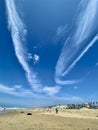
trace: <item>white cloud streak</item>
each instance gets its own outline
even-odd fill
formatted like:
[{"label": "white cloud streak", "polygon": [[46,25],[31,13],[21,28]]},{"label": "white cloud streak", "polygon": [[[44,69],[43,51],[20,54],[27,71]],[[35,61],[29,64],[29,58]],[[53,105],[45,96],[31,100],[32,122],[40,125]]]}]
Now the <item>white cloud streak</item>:
[{"label": "white cloud streak", "polygon": [[55,77],[56,81],[59,81],[59,85],[65,82],[66,85],[66,81],[62,81],[61,78],[62,77],[67,75],[73,68],[76,64],[93,45],[98,39],[98,23],[96,19],[98,15],[98,0],[92,1],[94,0],[82,0],[81,2],[81,6],[80,13],[79,13],[75,23],[73,31],[69,37],[67,41],[66,41],[59,58],[56,66],[56,70]]},{"label": "white cloud streak", "polygon": [[51,95],[49,96],[57,94],[60,90],[60,86],[56,86],[54,87],[45,87],[43,90],[43,92],[48,93],[48,95]]},{"label": "white cloud streak", "polygon": [[57,28],[56,33],[54,37],[54,43],[56,43],[56,44],[60,42],[61,40],[63,43],[62,39],[64,39],[64,42],[67,37],[67,35],[65,38],[65,34],[66,36],[70,29],[70,26],[69,28],[67,24],[65,25],[61,25]]},{"label": "white cloud streak", "polygon": [[[15,2],[14,0],[5,0],[6,2],[6,6],[8,17],[8,23],[9,29],[11,32],[11,34],[12,38],[15,51],[16,56],[19,62],[22,66],[26,73],[26,76],[28,81],[30,85],[31,87],[32,85],[33,90],[38,93],[45,93],[49,94],[48,93],[50,94],[48,95],[55,94],[60,91],[57,91],[57,88],[51,88],[53,87],[48,88],[48,87],[43,88],[43,87],[40,81],[37,77],[37,75],[32,69],[29,65],[28,63],[28,59],[32,59],[32,57],[35,63],[37,63],[40,59],[38,55],[36,54],[35,53],[33,58],[31,53],[27,53],[27,50],[24,44],[26,41],[25,39],[27,30],[26,29],[18,14],[16,9]],[[50,91],[47,91],[48,90]]]},{"label": "white cloud streak", "polygon": [[80,82],[80,80],[66,80],[64,81],[56,77],[55,80],[57,84],[64,85],[68,85],[75,84]]},{"label": "white cloud streak", "polygon": [[[0,93],[6,94],[17,97],[23,98],[25,101],[27,97],[30,100],[27,100],[27,104],[24,103],[24,105],[25,105],[29,106],[28,105],[32,106],[33,104],[39,106],[43,105],[43,106],[47,105],[48,106],[49,104],[52,105],[60,103],[62,104],[71,103],[76,103],[76,102],[78,103],[83,101],[84,100],[80,97],[72,96],[68,95],[63,97],[64,96],[58,96],[54,95],[54,93],[53,92],[55,92],[57,92],[59,88],[57,85],[56,88],[52,87],[51,86],[52,90],[51,88],[50,90],[50,87],[46,87],[45,90],[45,91],[49,91],[50,93],[50,96],[49,94],[44,96],[45,95],[39,94],[41,95],[37,94],[36,94],[32,92],[29,90],[25,89],[20,85],[15,85],[11,87],[10,87],[6,85],[0,84]],[[22,106],[23,102],[24,101],[19,100],[21,101],[16,101],[15,100],[15,104],[14,103],[14,102],[12,102],[13,98],[12,99],[12,100],[9,100],[9,104],[11,101],[11,105],[13,103],[14,105],[16,105],[16,102],[18,102],[19,105],[19,102],[20,102]],[[4,100],[3,98],[3,101],[4,102],[7,102],[5,101]],[[54,91],[51,93],[51,91],[53,90]],[[13,87],[16,86],[16,88]]]},{"label": "white cloud streak", "polygon": [[31,97],[36,96],[34,93],[28,90],[22,88],[22,85],[20,88],[20,85],[16,85],[12,87],[7,86],[2,84],[0,84],[0,92],[3,93],[11,95],[21,97],[23,97],[28,96],[26,97],[33,96]]},{"label": "white cloud streak", "polygon": [[[8,25],[11,32],[11,34],[12,38],[15,51],[16,56],[19,62],[22,66],[26,73],[26,76],[29,83],[35,91],[37,91],[41,85],[40,86],[40,82],[37,78],[36,73],[34,73],[32,69],[30,67],[27,61],[28,57],[28,55],[25,45],[24,46],[26,34],[27,30],[26,30],[24,25],[19,16],[16,10],[16,9],[15,5],[14,0],[6,0],[6,6],[8,17]],[[31,58],[30,56],[29,58]]]},{"label": "white cloud streak", "polygon": [[75,60],[68,68],[63,74],[64,75],[68,74],[73,68],[76,64],[81,58],[90,48],[91,47],[92,47],[94,43],[98,40],[98,36],[97,34],[94,38],[88,45],[81,53],[78,57],[76,60],[75,58]]}]

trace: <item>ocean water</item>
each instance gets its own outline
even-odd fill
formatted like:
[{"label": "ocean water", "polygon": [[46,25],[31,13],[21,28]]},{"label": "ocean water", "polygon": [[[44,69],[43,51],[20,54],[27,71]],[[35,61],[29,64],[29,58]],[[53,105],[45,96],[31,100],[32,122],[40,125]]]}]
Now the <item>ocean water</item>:
[{"label": "ocean water", "polygon": [[24,108],[13,107],[3,108],[1,106],[0,110],[0,114],[4,114],[7,113],[7,110],[15,110],[22,109],[26,109]]}]

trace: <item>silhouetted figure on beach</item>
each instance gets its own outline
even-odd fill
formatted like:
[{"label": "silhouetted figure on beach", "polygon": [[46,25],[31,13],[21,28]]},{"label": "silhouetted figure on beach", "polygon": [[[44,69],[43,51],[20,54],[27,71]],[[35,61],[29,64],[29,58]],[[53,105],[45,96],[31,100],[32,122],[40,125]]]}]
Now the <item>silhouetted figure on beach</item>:
[{"label": "silhouetted figure on beach", "polygon": [[58,108],[55,108],[56,115],[58,112]]}]

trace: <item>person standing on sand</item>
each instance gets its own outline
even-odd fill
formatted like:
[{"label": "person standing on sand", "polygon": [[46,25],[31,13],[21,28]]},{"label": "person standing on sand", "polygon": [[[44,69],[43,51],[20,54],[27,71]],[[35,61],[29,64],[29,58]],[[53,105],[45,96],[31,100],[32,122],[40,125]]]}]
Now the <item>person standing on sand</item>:
[{"label": "person standing on sand", "polygon": [[58,112],[58,108],[56,106],[55,111],[57,115]]}]

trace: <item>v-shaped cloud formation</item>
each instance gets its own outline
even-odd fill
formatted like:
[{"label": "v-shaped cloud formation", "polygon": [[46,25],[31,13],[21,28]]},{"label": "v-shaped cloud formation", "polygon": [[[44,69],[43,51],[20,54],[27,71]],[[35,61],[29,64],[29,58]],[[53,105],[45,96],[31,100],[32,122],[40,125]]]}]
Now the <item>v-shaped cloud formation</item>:
[{"label": "v-shaped cloud formation", "polygon": [[[98,41],[98,24],[96,19],[98,15],[98,0],[82,0],[79,8],[80,10],[74,25],[74,28],[72,32],[69,36],[63,48],[56,66],[55,78],[56,84],[64,85],[65,84],[72,84],[77,82],[77,80],[73,80],[63,81],[61,79],[62,77],[67,75],[73,68],[76,64],[81,58],[89,49],[95,42],[97,39]],[[40,80],[38,79],[36,74],[33,69],[29,66],[28,59],[28,55],[30,59],[32,57],[26,48],[25,44],[26,40],[26,35],[27,31],[25,26],[19,16],[17,12],[14,0],[5,0],[6,2],[6,6],[8,17],[8,23],[9,29],[11,32],[15,53],[18,60],[21,65],[25,71],[28,82],[35,92],[42,93],[47,93],[50,95],[52,95],[57,93],[60,91],[60,87],[57,85],[56,85],[53,87],[43,87]],[[36,55],[34,56],[35,60],[38,61],[39,59],[40,58]]]},{"label": "v-shaped cloud formation", "polygon": [[77,80],[73,80],[63,81],[61,79],[62,77],[67,75],[73,68],[76,64],[89,49],[98,39],[98,23],[97,19],[98,13],[98,0],[82,0],[80,4],[79,11],[79,13],[76,20],[75,21],[74,25],[73,30],[66,41],[59,58],[57,63],[56,68],[55,79],[56,83],[61,84],[63,85],[68,83],[71,84],[77,82]]}]

